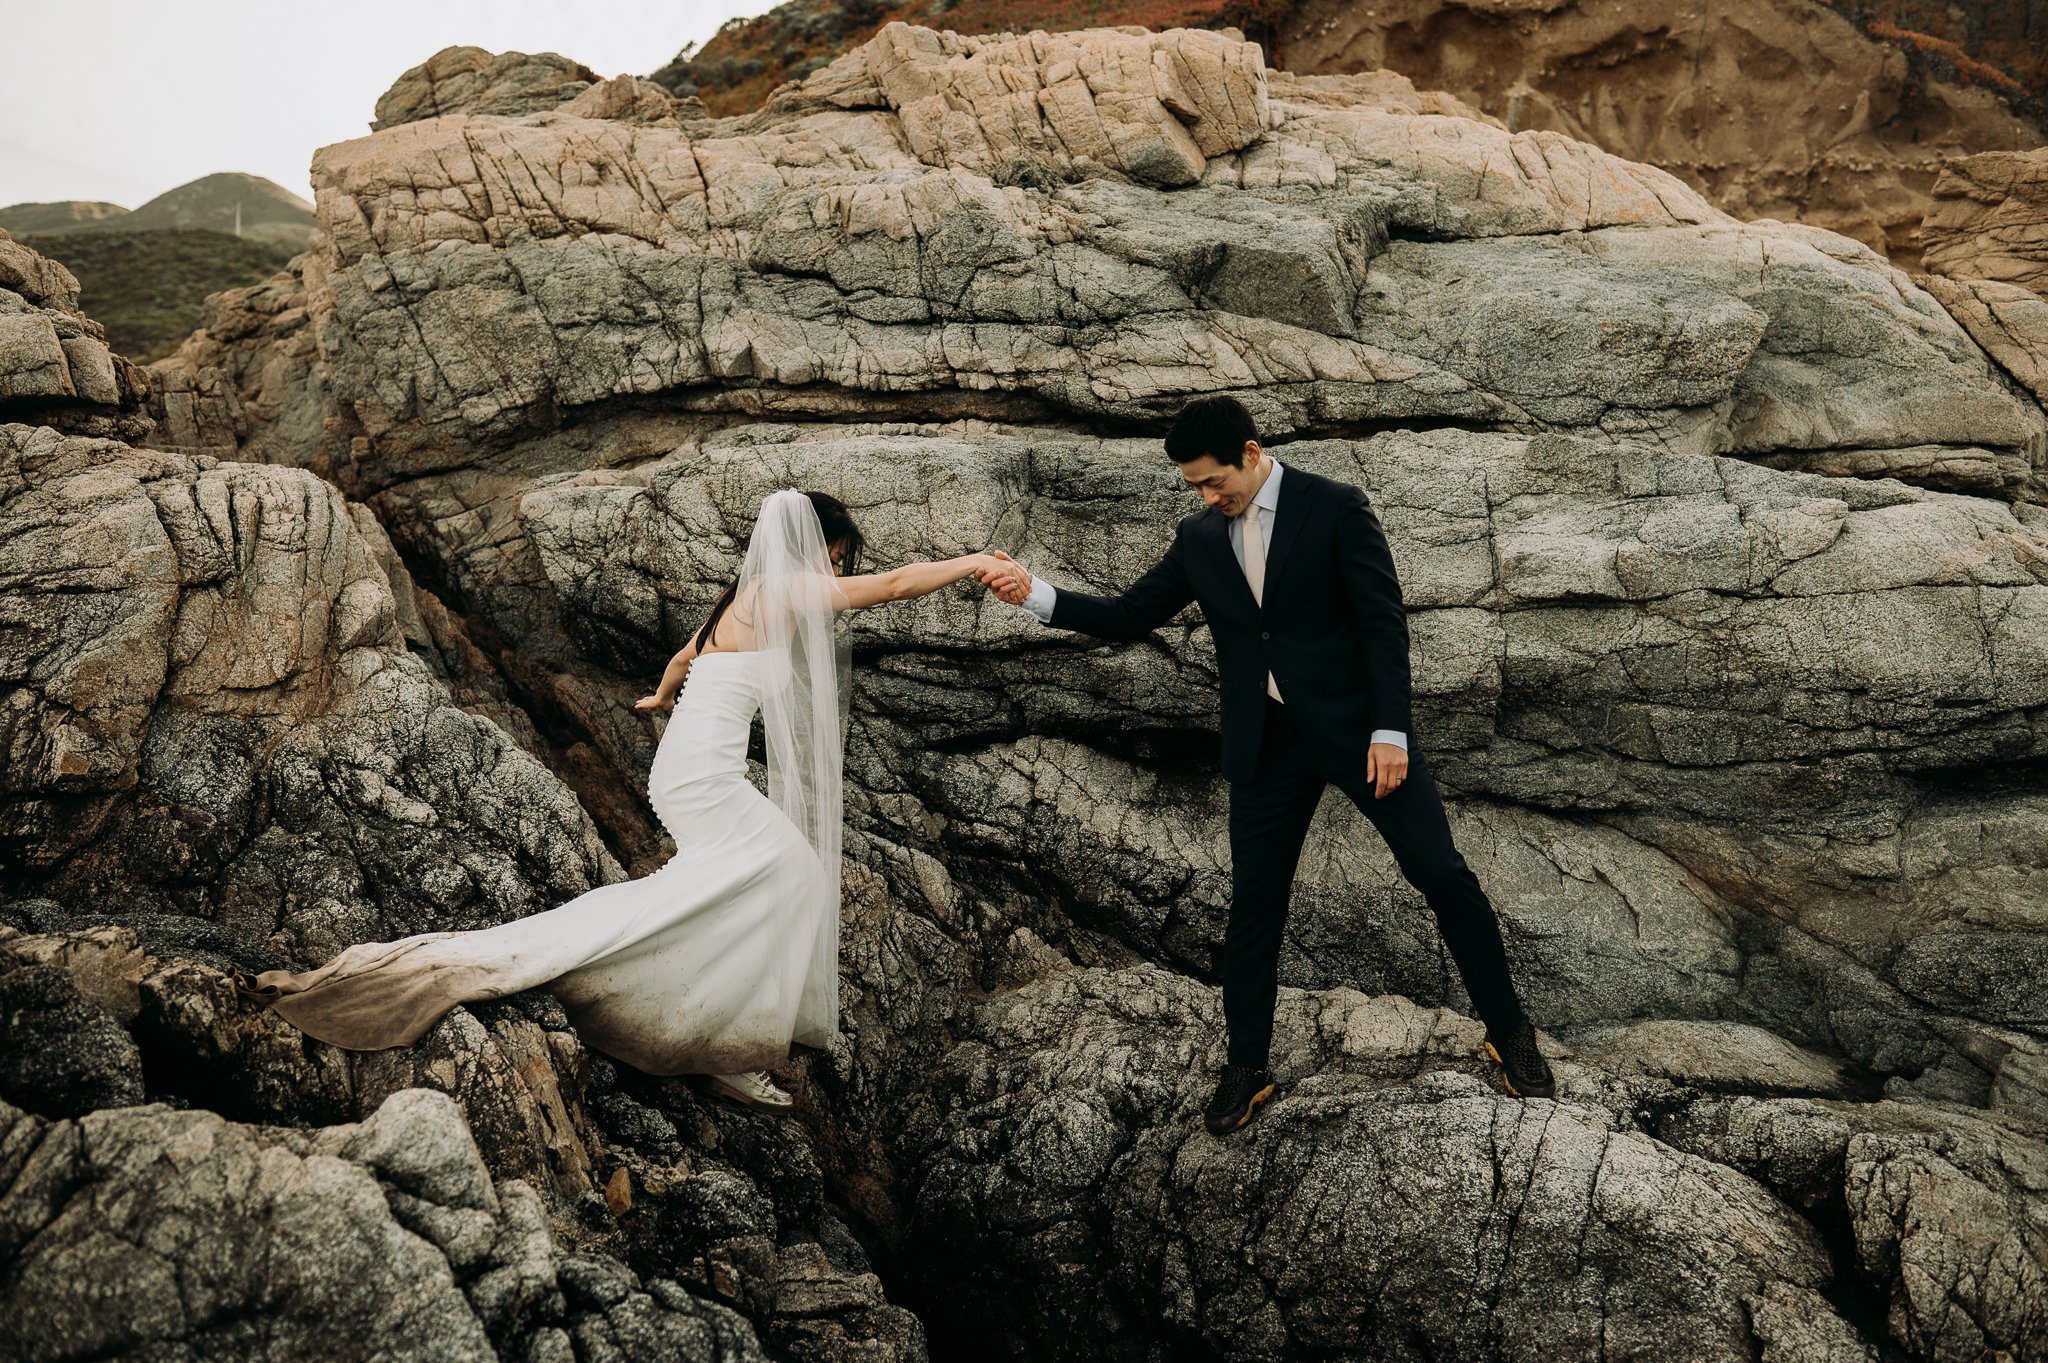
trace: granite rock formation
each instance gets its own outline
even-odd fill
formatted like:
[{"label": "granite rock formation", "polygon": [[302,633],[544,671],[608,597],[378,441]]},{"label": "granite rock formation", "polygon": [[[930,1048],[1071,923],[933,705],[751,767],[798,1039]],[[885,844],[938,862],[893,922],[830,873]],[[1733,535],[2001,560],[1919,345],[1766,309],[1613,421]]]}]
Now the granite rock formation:
[{"label": "granite rock formation", "polygon": [[1923,228],[1927,269],[1961,280],[1988,281],[2016,285],[2048,298],[2048,146],[2028,152],[1988,153],[1950,161],[1934,188],[1935,205]]},{"label": "granite rock formation", "polygon": [[104,329],[79,309],[79,283],[69,270],[0,231],[0,420],[46,425],[87,434],[142,438],[152,425],[141,411],[150,384],[142,370],[108,350]]},{"label": "granite rock formation", "polygon": [[492,53],[470,45],[445,48],[423,63],[405,72],[378,101],[371,129],[378,131],[413,121],[455,113],[518,116],[552,109],[576,98],[600,80],[591,70],[556,54]]},{"label": "granite rock formation", "polygon": [[[269,284],[214,299],[207,327],[156,369],[150,447],[0,426],[10,676],[1,993],[7,1024],[69,1064],[0,1066],[11,1150],[43,1152],[0,1202],[11,1245],[0,1316],[46,1357],[82,1302],[51,1265],[128,1262],[140,1213],[212,1254],[220,1292],[164,1298],[136,1266],[130,1338],[93,1346],[253,1356],[244,1316],[288,1295],[307,1331],[342,1303],[233,1247],[250,1218],[326,1224],[341,1245],[395,1244],[439,1339],[506,1357],[921,1358],[925,1351],[1025,1358],[2040,1358],[2048,1312],[2048,930],[2038,910],[2048,827],[2048,411],[1977,320],[1856,242],[1810,227],[1734,222],[1671,176],[1549,132],[1514,132],[1389,79],[1281,77],[1222,34],[1117,31],[980,40],[897,26],[738,119],[594,85],[533,111],[429,113],[319,153],[313,249]],[[641,791],[655,729],[630,703],[716,597],[766,491],[816,485],[846,498],[884,563],[1001,545],[1062,586],[1115,588],[1153,561],[1188,503],[1156,440],[1186,398],[1220,390],[1251,403],[1280,458],[1364,487],[1390,536],[1410,607],[1417,722],[1464,848],[1493,896],[1562,1082],[1557,1101],[1517,1103],[1496,1090],[1429,916],[1354,811],[1331,802],[1313,830],[1282,962],[1278,1103],[1228,1143],[1194,1123],[1221,1048],[1212,960],[1228,899],[1211,641],[1193,612],[1128,649],[1055,634],[967,586],[854,618],[841,1037],[790,1065],[799,1118],[751,1118],[587,1053],[539,994],[456,1011],[413,1051],[355,1058],[300,1040],[228,989],[228,970],[322,959],[348,940],[502,920],[663,857]],[[398,1298],[362,1274],[371,1332]]]}]

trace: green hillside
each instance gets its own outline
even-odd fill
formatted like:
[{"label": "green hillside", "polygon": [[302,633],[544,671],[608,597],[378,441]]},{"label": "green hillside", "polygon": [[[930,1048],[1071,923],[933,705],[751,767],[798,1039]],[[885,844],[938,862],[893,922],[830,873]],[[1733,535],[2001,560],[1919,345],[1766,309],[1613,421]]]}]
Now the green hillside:
[{"label": "green hillside", "polygon": [[213,292],[259,282],[284,266],[302,247],[210,230],[159,229],[138,231],[100,230],[24,237],[25,244],[68,267],[80,280],[82,310],[105,327],[111,349],[141,364],[164,356],[200,324],[203,300]]},{"label": "green hillside", "polygon": [[129,210],[119,205],[102,201],[59,201],[53,202],[15,204],[0,209],[0,228],[18,238],[34,233],[48,233],[115,228],[129,215]]},{"label": "green hillside", "polygon": [[272,181],[256,176],[238,173],[218,173],[189,182],[144,203],[115,225],[122,229],[141,228],[206,229],[233,233],[239,208],[242,237],[266,236],[303,245],[315,222],[314,205]]}]

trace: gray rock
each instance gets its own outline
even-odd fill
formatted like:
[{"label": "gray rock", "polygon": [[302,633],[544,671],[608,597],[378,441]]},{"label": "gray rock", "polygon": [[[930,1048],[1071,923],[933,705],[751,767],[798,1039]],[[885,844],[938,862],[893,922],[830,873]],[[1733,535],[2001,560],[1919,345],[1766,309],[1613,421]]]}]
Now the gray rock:
[{"label": "gray rock", "polygon": [[[2033,315],[1903,275],[1846,238],[1774,222],[1735,223],[1663,173],[1377,81],[1275,81],[1234,37],[1114,31],[967,41],[903,26],[726,121],[544,61],[459,54],[392,95],[395,126],[318,154],[321,231],[288,272],[214,302],[207,330],[156,371],[161,452],[0,427],[4,821],[9,890],[62,905],[9,911],[83,998],[131,1022],[149,1074],[224,1116],[118,1109],[22,1130],[60,1175],[12,1179],[0,1227],[47,1276],[96,1177],[136,1206],[180,1206],[213,1163],[80,1174],[93,1131],[248,1153],[193,1235],[225,1281],[256,1282],[236,1239],[270,1187],[238,1171],[269,1161],[362,1244],[403,1243],[414,1273],[349,1281],[379,1310],[426,1301],[448,1340],[511,1357],[923,1357],[923,1332],[868,1272],[910,1273],[934,1339],[1033,1357],[1595,1357],[1945,1357],[2026,1348],[2039,1323],[2040,912],[2048,703],[2048,418],[2023,372]],[[1156,438],[1188,396],[1240,393],[1284,461],[1364,487],[1389,535],[1409,601],[1417,732],[1504,927],[1561,1083],[1556,1103],[1502,1098],[1426,913],[1354,811],[1333,800],[1315,825],[1282,963],[1281,1102],[1228,1144],[1195,1125],[1218,1054],[1212,959],[1226,907],[1212,640],[1193,612],[1129,649],[1052,633],[965,585],[854,619],[841,1038],[790,1068],[807,1122],[779,1124],[591,1058],[535,1000],[459,1010],[408,1052],[344,1059],[242,1009],[223,969],[267,952],[310,964],[349,941],[501,921],[658,862],[666,850],[639,799],[656,731],[630,704],[728,581],[764,493],[796,484],[843,494],[884,564],[1002,546],[1063,588],[1117,589],[1153,563],[1190,503]],[[121,1309],[168,1352],[198,1329],[142,1266]],[[44,304],[22,304],[19,373],[54,383]],[[81,936],[88,913],[131,919],[142,962]],[[70,1318],[28,1314],[0,1332],[46,1344]],[[865,1264],[823,1226],[835,1214],[881,1251]],[[83,1310],[59,1292],[4,1311]],[[218,936],[165,934],[180,912]]]},{"label": "gray rock", "polygon": [[85,434],[139,439],[151,430],[151,420],[140,411],[150,384],[146,372],[108,350],[104,329],[79,307],[79,283],[69,270],[0,231],[0,421],[31,421]]},{"label": "gray rock", "polygon": [[1694,1105],[1659,1133],[1680,1146],[1750,1172],[1843,1230],[1854,1245],[1856,1268],[1888,1305],[1886,1324],[1892,1346],[1915,1358],[2009,1357],[2027,1361],[2048,1354],[2048,1228],[2039,1194],[2048,1181],[2041,1126],[1893,1102],[1859,1106],[1805,1100],[1738,1097]]},{"label": "gray rock", "polygon": [[[1199,1127],[1213,1047],[1214,996],[1156,968],[1068,973],[984,1005],[939,1077],[933,1110],[903,1140],[914,1160],[911,1236],[948,1286],[940,1310],[962,1329],[972,1320],[1000,1347],[1029,1339],[1050,1358],[1141,1357],[1178,1347],[1222,1358],[1280,1358],[1315,1352],[1375,1357],[1591,1358],[1639,1348],[1678,1358],[1751,1358],[1800,1341],[1816,1357],[1866,1358],[1868,1352],[1825,1296],[1833,1270],[1814,1230],[1754,1181],[1624,1126],[1604,1107],[1579,1100],[1567,1067],[1558,1101],[1515,1102],[1476,1078],[1477,1024],[1415,1010],[1343,992],[1283,998],[1291,1023],[1275,1052],[1283,1094],[1245,1134],[1219,1141]],[[1053,1319],[1028,1304],[1040,1293],[1060,1302]]]},{"label": "gray rock", "polygon": [[299,471],[227,464],[0,426],[0,521],[15,548],[4,571],[16,618],[0,667],[23,681],[0,723],[10,801],[0,836],[23,885],[74,903],[115,901],[206,916],[260,938],[279,932],[298,958],[313,964],[365,934],[391,936],[464,921],[479,926],[540,908],[619,874],[574,797],[498,727],[460,710],[398,634],[387,576],[332,489]]},{"label": "gray rock", "polygon": [[102,1107],[124,1107],[144,1101],[144,1087],[140,1052],[119,1021],[78,989],[71,976],[60,966],[23,957],[10,941],[0,940],[0,1046],[0,1098],[47,1117],[73,1117]]},{"label": "gray rock", "polygon": [[556,1241],[535,1190],[517,1179],[492,1184],[455,1104],[443,1094],[414,1090],[392,1096],[366,1123],[307,1132],[230,1123],[213,1114],[148,1107],[93,1113],[75,1122],[48,1123],[0,1103],[0,1241],[13,1265],[0,1294],[0,1321],[15,1358],[51,1360],[92,1353],[191,1359],[269,1358],[280,1348],[333,1359],[480,1359],[548,1357],[566,1335],[599,1357],[713,1363],[764,1358],[751,1325],[731,1312],[666,1284],[651,1292],[631,1270],[600,1254],[570,1252]]}]

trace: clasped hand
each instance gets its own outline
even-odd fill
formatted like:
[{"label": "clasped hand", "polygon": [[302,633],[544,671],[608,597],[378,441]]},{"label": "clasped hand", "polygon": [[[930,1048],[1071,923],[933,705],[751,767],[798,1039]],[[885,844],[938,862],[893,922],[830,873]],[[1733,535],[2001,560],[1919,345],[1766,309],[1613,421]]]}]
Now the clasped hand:
[{"label": "clasped hand", "polygon": [[1032,582],[1030,574],[1007,553],[1000,551],[981,556],[992,561],[976,569],[975,577],[1001,600],[1014,605],[1022,604],[1030,593]]}]

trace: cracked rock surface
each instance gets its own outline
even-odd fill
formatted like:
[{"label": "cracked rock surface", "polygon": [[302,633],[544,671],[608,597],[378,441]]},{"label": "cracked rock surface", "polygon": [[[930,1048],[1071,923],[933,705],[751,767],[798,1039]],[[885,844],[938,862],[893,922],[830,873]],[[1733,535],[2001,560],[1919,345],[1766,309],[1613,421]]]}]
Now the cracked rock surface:
[{"label": "cracked rock surface", "polygon": [[[206,328],[155,370],[150,445],[0,424],[1,773],[0,1100],[0,1175],[0,1337],[28,1357],[245,1357],[359,1314],[364,1357],[897,1359],[1114,1357],[2041,1359],[2048,1241],[2048,928],[2039,909],[2048,826],[2048,415],[2020,355],[2036,322],[1992,281],[1903,275],[1858,243],[1808,227],[1731,221],[1668,175],[1384,79],[1284,77],[1226,35],[1116,31],[972,40],[898,25],[739,119],[538,58],[441,55],[387,95],[380,131],[318,154],[320,229],[287,273],[211,301]],[[460,1008],[408,1050],[355,1057],[306,1040],[234,994],[231,971],[319,963],[350,942],[504,921],[660,863],[669,850],[641,797],[660,724],[631,708],[734,571],[762,496],[794,484],[843,496],[883,565],[1002,546],[1061,587],[1113,590],[1154,562],[1190,501],[1157,447],[1163,421],[1201,392],[1243,396],[1282,460],[1363,487],[1388,534],[1410,609],[1416,724],[1562,1080],[1554,1103],[1500,1094],[1429,916],[1356,811],[1333,799],[1313,827],[1282,955],[1276,1104],[1229,1142],[1198,1127],[1221,1045],[1214,967],[1228,903],[1212,642],[1194,611],[1128,648],[1056,634],[965,585],[854,618],[840,1039],[787,1067],[800,1114],[768,1120],[587,1052],[543,994]],[[255,1249],[278,1221],[325,1228],[346,1271],[325,1279]],[[165,1278],[169,1243],[190,1247],[203,1285]],[[120,1283],[120,1310],[94,1306],[92,1273]]]},{"label": "cracked rock surface", "polygon": [[0,421],[32,421],[82,433],[137,439],[149,432],[150,421],[141,411],[149,385],[144,371],[108,350],[104,328],[79,309],[79,283],[68,269],[0,231]]}]

